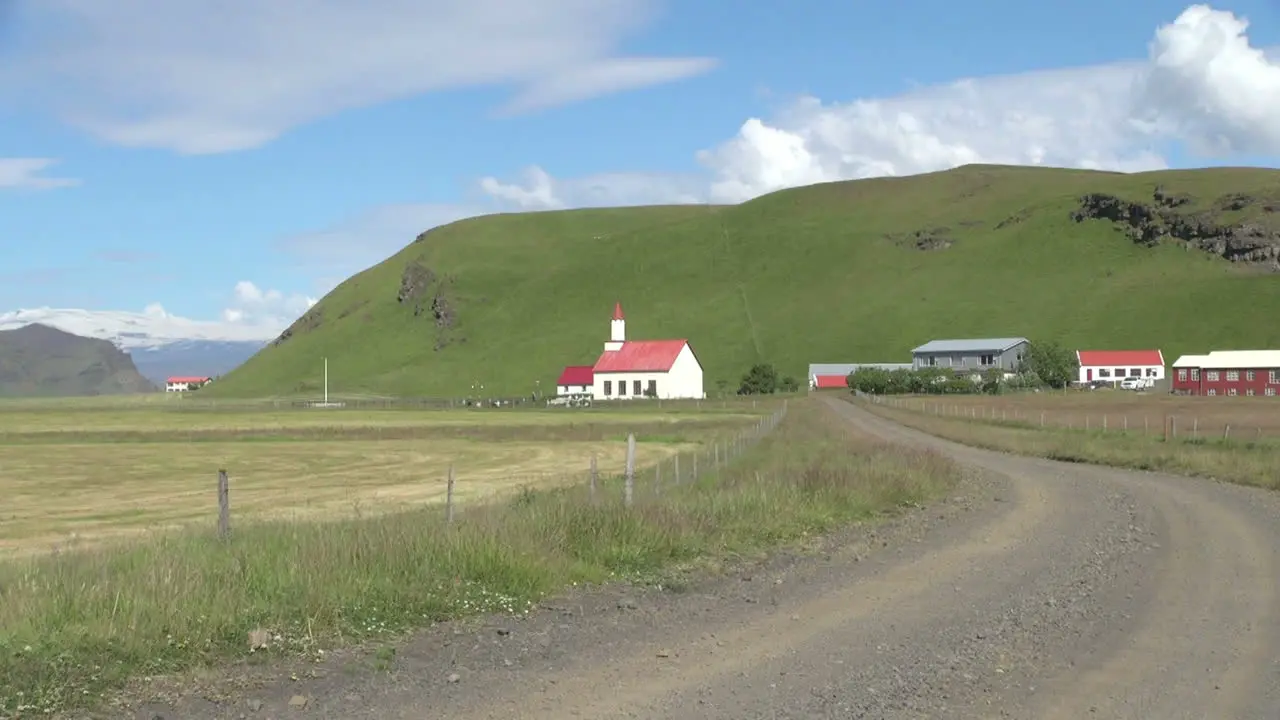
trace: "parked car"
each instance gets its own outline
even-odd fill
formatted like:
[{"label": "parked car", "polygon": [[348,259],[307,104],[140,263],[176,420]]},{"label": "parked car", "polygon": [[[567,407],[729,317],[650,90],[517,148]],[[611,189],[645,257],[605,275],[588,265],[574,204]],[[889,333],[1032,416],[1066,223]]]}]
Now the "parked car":
[{"label": "parked car", "polygon": [[1121,389],[1134,390],[1140,390],[1154,386],[1154,380],[1147,378],[1133,377],[1129,377],[1122,380],[1119,385]]}]

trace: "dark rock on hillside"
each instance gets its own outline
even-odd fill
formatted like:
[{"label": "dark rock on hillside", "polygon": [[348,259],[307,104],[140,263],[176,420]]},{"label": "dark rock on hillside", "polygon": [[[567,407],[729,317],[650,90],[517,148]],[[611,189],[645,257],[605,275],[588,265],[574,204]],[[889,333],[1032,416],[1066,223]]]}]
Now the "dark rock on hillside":
[{"label": "dark rock on hillside", "polygon": [[[1280,272],[1280,228],[1265,222],[1249,221],[1222,224],[1212,212],[1186,213],[1174,211],[1191,203],[1193,199],[1185,195],[1170,195],[1158,186],[1155,191],[1152,204],[1132,202],[1109,194],[1093,193],[1081,197],[1079,207],[1069,215],[1076,222],[1092,219],[1101,219],[1116,223],[1136,243],[1149,247],[1168,242],[1179,242],[1188,247],[1232,261],[1265,267]],[[1246,209],[1255,202],[1255,198],[1240,194],[1228,194],[1218,199],[1213,205],[1216,212]]]},{"label": "dark rock on hillside", "polygon": [[318,304],[310,309],[281,333],[282,334],[270,343],[273,348],[287,341],[297,334],[304,334],[320,327],[323,322],[323,311]]},{"label": "dark rock on hillside", "polygon": [[0,331],[0,396],[15,397],[112,395],[157,391],[157,387],[139,373],[130,356],[107,340],[82,337],[46,325],[34,324],[13,330]]},{"label": "dark rock on hillside", "polygon": [[926,251],[947,249],[955,243],[950,227],[936,227],[938,228],[923,229],[908,233],[899,233],[889,234],[884,237],[897,245],[905,247],[913,247],[918,250]]},{"label": "dark rock on hillside", "polygon": [[448,292],[455,279],[449,276],[442,277],[418,261],[408,263],[402,275],[396,302],[409,307],[414,317],[429,317],[438,331],[434,346],[437,351],[455,342],[466,342],[463,338],[449,331],[454,330],[458,320],[456,307]]}]

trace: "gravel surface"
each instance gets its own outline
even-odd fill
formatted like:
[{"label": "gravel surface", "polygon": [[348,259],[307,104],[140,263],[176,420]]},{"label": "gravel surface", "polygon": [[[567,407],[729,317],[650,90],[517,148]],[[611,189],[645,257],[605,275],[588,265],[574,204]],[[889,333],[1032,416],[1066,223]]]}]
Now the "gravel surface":
[{"label": "gravel surface", "polygon": [[974,470],[954,496],[874,529],[849,529],[805,553],[785,554],[711,578],[666,589],[613,586],[572,592],[520,619],[494,617],[432,627],[399,646],[393,658],[337,652],[324,662],[234,668],[177,683],[159,681],[135,695],[150,701],[121,706],[115,716],[157,720],[233,718],[724,718],[1088,718],[1272,720],[1280,716],[1280,494],[1192,479],[1025,458],[959,446],[875,417],[846,402],[831,399],[832,407],[862,429],[893,441],[941,450]]}]

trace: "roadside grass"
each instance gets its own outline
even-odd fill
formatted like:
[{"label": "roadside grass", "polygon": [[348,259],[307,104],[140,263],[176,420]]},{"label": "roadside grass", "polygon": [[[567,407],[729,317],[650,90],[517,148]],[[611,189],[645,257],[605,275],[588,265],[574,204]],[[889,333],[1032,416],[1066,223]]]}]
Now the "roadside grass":
[{"label": "roadside grass", "polygon": [[622,577],[640,577],[680,564],[760,550],[919,502],[954,485],[960,469],[938,455],[886,445],[853,434],[831,410],[813,401],[794,401],[779,427],[733,461],[693,481],[656,487],[638,476],[634,506],[623,507],[619,477],[603,478],[594,501],[585,486],[526,490],[510,500],[466,506],[449,527],[436,509],[324,523],[268,522],[235,525],[230,543],[218,543],[209,531],[166,534],[108,552],[80,552],[0,565],[0,714],[37,714],[96,703],[132,678],[170,673],[248,656],[251,640],[268,644],[252,654],[308,654],[345,644],[384,640],[424,624],[480,612],[526,612],[535,600],[571,583],[594,583]]},{"label": "roadside grass", "polygon": [[1161,436],[1147,434],[1141,430],[1093,429],[1044,426],[1021,420],[959,418],[931,415],[916,409],[906,409],[846,398],[876,414],[929,434],[971,446],[1051,459],[1188,475],[1280,490],[1280,444],[1271,439],[1239,440],[1201,437],[1164,440]]}]

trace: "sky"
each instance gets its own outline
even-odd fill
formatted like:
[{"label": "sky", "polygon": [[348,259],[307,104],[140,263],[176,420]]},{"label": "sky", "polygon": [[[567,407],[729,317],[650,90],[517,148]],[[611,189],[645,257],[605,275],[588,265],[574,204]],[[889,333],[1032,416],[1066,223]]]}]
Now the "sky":
[{"label": "sky", "polygon": [[0,323],[47,308],[80,315],[124,317],[145,330],[218,339],[269,339],[345,278],[393,254],[430,227],[473,215],[503,211],[679,202],[739,202],[785,187],[835,180],[928,172],[976,162],[1139,170],[1214,165],[1277,165],[1280,160],[1280,1],[1248,0],[1201,5],[1161,0],[1042,2],[987,0],[978,6],[941,0],[741,2],[737,0],[228,0],[0,0]]}]

